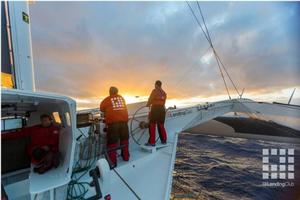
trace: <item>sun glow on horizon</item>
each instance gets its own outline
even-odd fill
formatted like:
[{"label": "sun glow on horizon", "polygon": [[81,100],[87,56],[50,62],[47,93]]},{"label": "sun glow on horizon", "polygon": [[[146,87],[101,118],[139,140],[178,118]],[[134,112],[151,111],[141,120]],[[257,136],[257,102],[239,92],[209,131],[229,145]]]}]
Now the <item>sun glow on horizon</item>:
[{"label": "sun glow on horizon", "polygon": [[141,96],[135,95],[126,94],[122,95],[124,98],[127,104],[137,103],[140,102],[147,101],[148,99],[148,97],[146,96]]},{"label": "sun glow on horizon", "polygon": [[[194,105],[201,104],[208,102],[212,102],[224,100],[228,100],[228,95],[217,95],[215,96],[204,97],[202,96],[197,96],[186,98],[169,98],[166,103],[166,107],[171,107],[175,106],[179,108],[186,107]],[[244,94],[243,98],[247,98],[259,101],[271,102],[274,101],[285,103],[287,103],[294,88],[288,88],[280,90],[276,92],[263,93],[259,92],[249,92]],[[99,97],[83,98],[76,98],[72,98],[77,102],[78,106],[78,110],[97,108],[101,101],[106,97],[97,98]],[[124,93],[122,96],[124,97],[127,104],[132,104],[142,102],[148,101],[148,96],[143,96],[133,95],[129,93]],[[293,97],[292,104],[300,104],[300,89],[298,86]],[[232,95],[232,98],[237,98],[237,95]]]}]

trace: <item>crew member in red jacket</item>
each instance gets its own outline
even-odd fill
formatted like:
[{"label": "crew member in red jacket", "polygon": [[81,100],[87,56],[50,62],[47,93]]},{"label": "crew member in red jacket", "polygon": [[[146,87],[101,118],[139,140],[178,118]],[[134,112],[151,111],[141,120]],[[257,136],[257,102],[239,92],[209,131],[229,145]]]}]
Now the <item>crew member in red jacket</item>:
[{"label": "crew member in red jacket", "polygon": [[155,146],[155,137],[156,125],[158,126],[158,130],[160,139],[162,144],[166,144],[167,140],[167,134],[164,126],[166,110],[165,109],[165,103],[167,98],[167,94],[165,92],[162,88],[162,82],[158,80],[155,83],[155,89],[153,89],[149,98],[146,106],[151,108],[149,115],[149,119],[150,123],[149,128],[149,138],[148,143],[145,144],[148,146]]},{"label": "crew member in red jacket", "polygon": [[126,103],[123,97],[118,94],[118,89],[115,87],[111,87],[109,91],[110,95],[103,100],[100,105],[100,111],[104,112],[106,125],[107,125],[107,139],[108,155],[114,167],[117,165],[117,156],[116,149],[118,145],[118,142],[120,142],[120,146],[123,146],[121,150],[121,155],[124,161],[128,161],[130,156],[128,146],[129,133],[128,128],[128,113]]},{"label": "crew member in red jacket", "polygon": [[30,142],[27,148],[27,152],[31,160],[31,163],[35,165],[34,171],[38,173],[42,174],[49,170],[53,167],[57,167],[59,164],[59,128],[53,124],[51,116],[45,114],[40,116],[41,124],[35,126],[23,128],[22,130],[11,133],[2,134],[2,139],[15,139],[25,137],[30,137]]}]

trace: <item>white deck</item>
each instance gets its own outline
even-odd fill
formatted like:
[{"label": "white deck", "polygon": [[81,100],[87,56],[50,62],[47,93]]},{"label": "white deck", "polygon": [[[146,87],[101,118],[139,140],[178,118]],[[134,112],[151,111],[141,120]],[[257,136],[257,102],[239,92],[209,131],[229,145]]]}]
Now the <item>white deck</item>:
[{"label": "white deck", "polygon": [[[110,190],[102,195],[110,194],[113,199],[131,200],[135,199],[152,200],[169,200],[172,184],[172,175],[176,154],[176,150],[178,134],[184,130],[205,122],[230,112],[242,112],[253,115],[262,117],[267,115],[272,119],[279,118],[278,122],[285,125],[285,119],[293,118],[296,120],[300,120],[299,109],[264,103],[258,103],[247,100],[233,100],[231,101],[223,101],[210,104],[200,105],[182,109],[177,109],[168,111],[165,125],[168,135],[168,142],[167,146],[162,147],[159,140],[157,143],[160,148],[152,147],[142,147],[133,141],[132,137],[130,137],[129,145],[130,149],[130,161],[126,162],[122,161],[121,157],[118,158],[118,165],[115,169],[110,171],[111,176],[109,182],[109,186]],[[38,191],[34,188],[40,188],[39,185],[43,184],[43,188],[50,182],[48,178],[52,173],[54,178],[65,178],[56,173],[54,169],[43,175],[30,175],[36,178],[6,186],[7,193],[13,197],[22,197],[23,200],[27,196],[26,191],[29,191],[29,184],[32,191]],[[142,135],[143,131],[141,129],[137,134],[137,139],[141,135],[140,143],[143,144],[149,137],[148,132]],[[82,182],[91,182],[92,179],[87,172],[79,181]],[[88,192],[85,196],[86,198],[95,195],[95,187],[90,187]],[[147,118],[147,112],[138,115],[138,120],[142,120]],[[225,136],[239,137],[239,134],[230,134]],[[129,186],[126,185],[117,174],[118,173]],[[15,191],[21,191],[17,196]],[[49,185],[50,189],[54,185]]]},{"label": "white deck", "polygon": [[[153,153],[142,150],[142,149],[131,152],[130,162],[124,162],[119,157],[118,163],[118,167],[115,169],[130,186],[136,193],[141,199],[162,199],[165,195],[168,188],[168,180],[166,177],[166,173],[169,169],[172,157],[172,148],[177,146],[173,145],[162,148]],[[114,171],[112,171],[111,184],[111,195],[113,199],[137,199],[134,195],[128,188]],[[83,181],[91,181],[91,179],[87,174],[83,179]],[[94,190],[89,194],[94,196]]]},{"label": "white deck", "polygon": [[[190,107],[191,108],[172,110],[168,112],[166,122],[166,127],[168,134],[168,142],[169,146],[159,149],[158,147],[156,151],[151,151],[151,147],[140,147],[130,139],[130,149],[131,157],[129,162],[124,162],[119,157],[116,170],[134,191],[140,199],[159,200],[163,199],[168,200],[171,191],[172,181],[172,175],[176,152],[178,133],[190,127],[192,127],[205,122],[229,112],[242,112],[253,115],[263,117],[266,115],[270,115],[270,117],[281,116],[282,113],[288,117],[293,117],[298,120],[300,118],[298,110],[290,109],[285,107],[281,107],[277,110],[277,105],[265,103],[259,103],[247,100],[235,100],[233,101],[226,101],[218,102],[206,105]],[[127,200],[138,199],[128,188],[117,175],[116,173],[112,171],[111,184],[111,193],[112,199],[122,199]],[[141,144],[146,141],[148,137],[148,132],[141,138]],[[240,136],[236,134],[228,134],[220,136],[238,137]],[[82,179],[86,181],[91,181],[91,178],[87,175]],[[94,195],[94,190],[92,187],[87,196]],[[145,118],[145,115],[140,115],[139,118]],[[252,134],[248,134],[248,138],[252,138]],[[257,139],[264,139],[257,136]],[[285,121],[277,121],[282,123]],[[266,139],[273,139],[271,137]]]},{"label": "white deck", "polygon": [[[118,167],[115,169],[137,195],[137,197],[132,192],[113,170],[111,172],[111,190],[110,192],[112,199],[132,200],[133,199],[154,200],[169,199],[172,183],[172,176],[176,153],[178,133],[187,128],[195,122],[192,120],[198,117],[198,123],[207,121],[217,116],[222,115],[230,111],[233,106],[231,102],[222,102],[205,109],[207,106],[196,106],[188,108],[172,110],[167,113],[166,123],[165,124],[168,135],[168,141],[167,145],[162,145],[158,139],[156,147],[146,147],[137,145],[130,137],[130,162],[123,162],[120,156],[118,159]],[[147,131],[141,138],[140,143],[144,144],[149,136]],[[93,179],[86,174],[81,181],[91,182]],[[94,188],[91,188],[86,196],[86,198],[95,194]],[[139,120],[146,119],[147,113],[139,115]],[[214,112],[210,112],[213,108]],[[157,130],[155,135],[158,135]]]}]

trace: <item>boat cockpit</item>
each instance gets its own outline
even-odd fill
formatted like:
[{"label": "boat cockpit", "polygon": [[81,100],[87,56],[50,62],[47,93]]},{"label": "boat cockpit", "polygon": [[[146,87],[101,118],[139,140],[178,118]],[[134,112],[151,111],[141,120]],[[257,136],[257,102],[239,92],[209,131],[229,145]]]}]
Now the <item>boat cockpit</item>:
[{"label": "boat cockpit", "polygon": [[[3,89],[1,94],[2,101],[1,108],[1,140],[2,160],[1,164],[2,172],[2,184],[9,198],[13,199],[21,197],[35,197],[42,193],[49,192],[54,194],[54,189],[60,186],[66,185],[70,181],[72,170],[74,150],[75,148],[74,130],[76,129],[76,104],[72,99],[56,95],[28,92],[16,90],[7,90]],[[3,134],[11,134],[22,129],[36,125],[40,123],[40,116],[44,114],[50,115],[55,123],[60,128],[59,141],[60,163],[58,167],[43,174],[38,174],[33,172],[33,167],[26,152],[26,148],[30,141],[30,137],[25,137],[10,139],[3,139]],[[59,188],[64,190],[67,188]],[[14,191],[21,191],[17,193]]]}]

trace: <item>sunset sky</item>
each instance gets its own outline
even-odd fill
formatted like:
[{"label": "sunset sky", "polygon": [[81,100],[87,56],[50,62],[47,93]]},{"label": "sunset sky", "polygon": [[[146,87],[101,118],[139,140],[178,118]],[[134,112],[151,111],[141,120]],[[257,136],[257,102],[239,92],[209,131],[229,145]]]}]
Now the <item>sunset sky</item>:
[{"label": "sunset sky", "polygon": [[[108,94],[109,86],[116,86],[128,102],[140,101],[145,100],[151,91],[155,80],[161,79],[170,100],[169,105],[177,104],[182,105],[228,98],[219,72],[211,50],[203,34],[197,25],[185,2],[36,2],[30,5],[31,25],[36,82],[37,89],[67,95],[74,98],[78,103],[78,109],[97,107],[101,99]],[[297,88],[293,103],[300,104],[300,3],[296,2],[283,3],[279,2],[200,2],[214,45],[232,77],[241,91],[245,87],[245,97],[268,101],[287,102],[293,88]],[[237,96],[230,84],[232,97]],[[192,6],[196,9],[196,2],[191,2]]]}]

